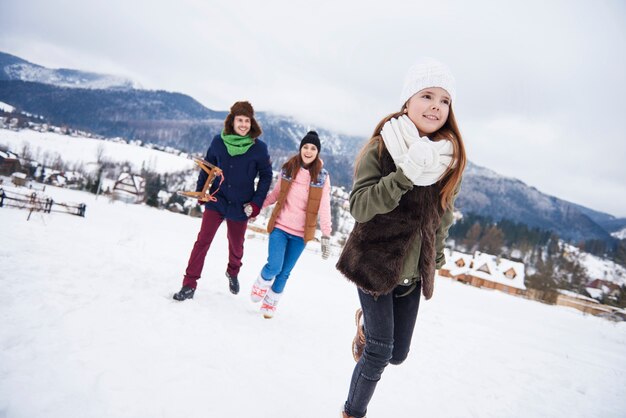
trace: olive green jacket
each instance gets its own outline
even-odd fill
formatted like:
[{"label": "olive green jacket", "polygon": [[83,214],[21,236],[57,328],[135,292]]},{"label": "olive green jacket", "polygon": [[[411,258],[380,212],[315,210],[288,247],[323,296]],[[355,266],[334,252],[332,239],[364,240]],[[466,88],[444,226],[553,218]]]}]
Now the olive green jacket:
[{"label": "olive green jacket", "polygon": [[[396,171],[382,178],[381,166],[378,155],[378,143],[373,140],[368,146],[358,164],[350,197],[350,212],[357,222],[362,223],[369,221],[376,215],[390,212],[398,206],[403,195],[414,187],[412,181],[406,177],[400,168]],[[418,266],[421,248],[421,237],[418,235],[413,242],[409,244],[411,248],[404,261],[399,284],[404,285],[410,285],[419,279],[419,271]],[[443,251],[448,232],[453,220],[453,205],[460,188],[457,186],[451,205],[442,216],[440,224],[436,232],[436,269],[441,268],[445,263],[445,257]]]}]

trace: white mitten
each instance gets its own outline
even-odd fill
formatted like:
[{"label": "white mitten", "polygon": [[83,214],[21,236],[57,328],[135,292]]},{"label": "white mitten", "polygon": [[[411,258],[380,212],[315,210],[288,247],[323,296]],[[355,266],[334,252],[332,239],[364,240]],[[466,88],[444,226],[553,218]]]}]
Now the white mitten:
[{"label": "white mitten", "polygon": [[424,186],[433,184],[438,181],[445,172],[452,161],[453,153],[453,144],[448,140],[432,141],[426,137],[420,137],[417,128],[406,114],[395,119],[394,118],[385,123],[381,132],[386,147],[397,167],[401,168],[404,174],[417,186]]},{"label": "white mitten", "polygon": [[405,160],[400,166],[405,175],[415,184],[417,184],[424,170],[432,167],[436,167],[439,163],[439,155],[435,149],[429,144],[421,140],[418,140],[411,145],[409,149]]},{"label": "white mitten", "polygon": [[408,160],[425,169],[429,169],[435,167],[439,164],[439,154],[438,152],[429,140],[421,138],[411,145],[408,151]]},{"label": "white mitten", "polygon": [[396,166],[403,162],[406,157],[406,153],[408,152],[408,148],[402,138],[401,130],[397,120],[396,119],[392,119],[385,123],[381,131],[382,136],[386,147],[392,158]]}]

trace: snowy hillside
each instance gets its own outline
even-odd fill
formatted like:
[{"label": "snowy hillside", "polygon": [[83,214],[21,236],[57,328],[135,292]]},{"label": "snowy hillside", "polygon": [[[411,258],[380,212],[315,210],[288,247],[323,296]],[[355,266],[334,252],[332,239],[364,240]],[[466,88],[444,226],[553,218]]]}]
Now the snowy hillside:
[{"label": "snowy hillside", "polygon": [[[241,275],[242,292],[236,296],[229,294],[224,274],[227,256],[225,229],[220,230],[208,256],[195,299],[181,303],[171,300],[171,294],[179,289],[183,271],[201,220],[139,205],[128,205],[78,191],[49,187],[45,190],[57,201],[87,203],[86,217],[33,214],[28,222],[25,210],[0,208],[2,243],[0,250],[0,417],[107,417],[336,417],[344,400],[354,365],[349,348],[354,333],[353,314],[358,304],[355,289],[334,270],[337,254],[323,262],[317,244],[311,243],[296,266],[274,319],[264,320],[246,294],[265,260],[267,243],[262,235],[249,233]],[[368,411],[371,418],[400,416],[508,418],[551,417],[623,417],[626,410],[626,322],[614,323],[567,308],[547,305],[491,291],[481,290],[439,277],[433,299],[422,304],[411,354],[403,366],[387,368]]]},{"label": "snowy hillside", "polygon": [[0,145],[8,146],[14,152],[20,153],[27,144],[35,160],[41,159],[46,151],[49,155],[50,161],[54,160],[57,153],[65,163],[82,164],[87,167],[91,163],[95,163],[101,148],[103,159],[114,162],[128,162],[134,170],[139,171],[143,166],[159,173],[166,173],[185,170],[196,167],[192,160],[182,156],[140,146],[127,144],[123,142],[117,142],[84,137],[69,136],[51,132],[43,133],[27,129],[16,131],[5,129],[0,129]]},{"label": "snowy hillside", "polygon": [[581,265],[587,271],[587,276],[590,280],[601,279],[610,281],[620,286],[622,285],[626,285],[626,268],[610,260],[601,258],[589,253],[582,251],[576,247],[569,244],[563,243],[566,247],[568,252],[573,255],[575,259],[579,261]]},{"label": "snowy hillside", "polygon": [[15,109],[14,107],[10,105],[0,101],[0,111],[2,111],[10,113],[14,111]]},{"label": "snowy hillside", "polygon": [[618,239],[626,239],[626,228],[624,228],[619,231],[615,232],[611,234],[612,236]]}]

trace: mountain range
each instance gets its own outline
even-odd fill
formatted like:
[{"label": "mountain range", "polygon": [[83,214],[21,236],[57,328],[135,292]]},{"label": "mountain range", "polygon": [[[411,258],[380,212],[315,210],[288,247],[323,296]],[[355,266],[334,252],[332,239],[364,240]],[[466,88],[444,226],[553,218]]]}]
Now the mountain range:
[{"label": "mountain range", "polygon": [[[48,69],[0,51],[0,100],[22,111],[41,116],[51,124],[84,130],[109,137],[122,137],[176,148],[189,152],[204,153],[212,136],[219,133],[228,112],[208,109],[190,96],[174,92],[143,90],[131,81],[118,77],[66,69]],[[470,162],[464,175],[462,188],[457,201],[457,208],[464,213],[476,213],[498,220],[504,218],[533,227],[554,231],[563,238],[575,242],[592,239],[608,242],[616,240],[609,234],[626,227],[626,218],[619,218],[550,196],[513,178],[505,177]],[[325,165],[330,172],[334,184],[350,189],[355,156],[368,138],[338,134],[322,128],[316,128],[322,139],[322,152]],[[275,170],[297,149],[300,140],[310,127],[291,118],[257,110],[255,115],[264,132],[262,139],[268,143]]]}]

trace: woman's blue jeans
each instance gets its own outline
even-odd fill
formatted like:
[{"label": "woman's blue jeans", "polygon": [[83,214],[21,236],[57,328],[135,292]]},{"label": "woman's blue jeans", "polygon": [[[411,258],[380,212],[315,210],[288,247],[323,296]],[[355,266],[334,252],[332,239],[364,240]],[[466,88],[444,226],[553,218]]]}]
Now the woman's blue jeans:
[{"label": "woman's blue jeans", "polygon": [[364,352],[354,369],[347,400],[344,406],[345,411],[352,417],[364,417],[367,411],[367,407],[384,370],[389,363],[396,365],[401,363],[407,358],[418,312],[421,286],[419,282],[414,290],[407,295],[403,296],[409,288],[400,285],[389,294],[376,297],[358,290],[365,326],[366,343]]},{"label": "woman's blue jeans", "polygon": [[282,293],[292,270],[303,251],[305,247],[304,238],[290,234],[280,229],[275,227],[269,236],[268,253],[268,257],[267,262],[261,271],[261,275],[264,280],[270,280],[275,279],[271,289],[276,293]]}]

